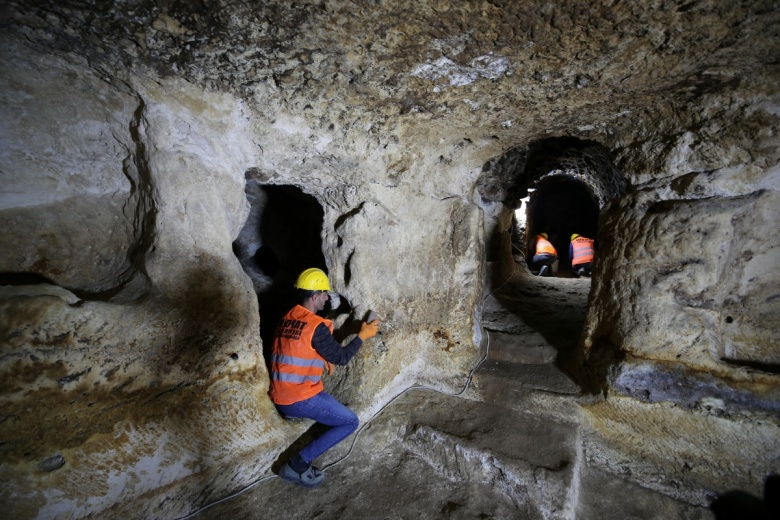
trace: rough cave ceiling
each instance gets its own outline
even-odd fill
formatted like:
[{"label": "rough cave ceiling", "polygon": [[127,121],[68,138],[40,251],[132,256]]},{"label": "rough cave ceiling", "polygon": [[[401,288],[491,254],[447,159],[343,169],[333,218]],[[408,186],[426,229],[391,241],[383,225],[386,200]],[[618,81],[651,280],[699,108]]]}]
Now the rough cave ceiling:
[{"label": "rough cave ceiling", "polygon": [[471,139],[494,135],[511,144],[529,136],[563,133],[579,127],[596,127],[604,143],[613,141],[629,113],[631,121],[658,104],[685,103],[706,93],[718,93],[749,81],[761,90],[763,77],[777,75],[778,10],[774,1],[735,2],[664,0],[637,3],[613,1],[596,8],[589,1],[569,0],[564,2],[514,1],[314,1],[310,2],[154,1],[8,2],[4,25],[47,47],[84,56],[92,68],[120,83],[125,74],[146,74],[181,78],[208,89],[227,91],[247,100],[262,115],[269,94],[289,109],[320,120],[323,128],[371,125],[371,133],[391,131],[401,119],[446,120],[447,128]]}]

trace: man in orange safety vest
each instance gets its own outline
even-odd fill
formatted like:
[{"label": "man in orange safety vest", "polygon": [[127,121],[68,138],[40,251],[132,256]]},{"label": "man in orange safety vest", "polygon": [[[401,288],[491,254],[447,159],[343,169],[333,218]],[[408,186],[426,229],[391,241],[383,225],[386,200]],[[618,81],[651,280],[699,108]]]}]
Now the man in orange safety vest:
[{"label": "man in orange safety vest", "polygon": [[532,259],[532,265],[540,268],[537,276],[550,276],[552,273],[552,265],[558,260],[557,252],[551,242],[549,241],[547,233],[542,233],[536,236],[535,253]]},{"label": "man in orange safety vest", "polygon": [[569,252],[571,260],[572,268],[577,277],[584,276],[591,276],[595,251],[594,246],[594,240],[582,236],[575,233],[571,235],[570,240]]},{"label": "man in orange safety vest", "polygon": [[358,417],[348,408],[325,391],[322,378],[324,368],[332,371],[332,364],[346,365],[361,347],[364,341],[378,334],[378,319],[361,323],[359,334],[344,347],[333,337],[333,322],[316,314],[324,309],[329,297],[330,285],[326,274],[320,269],[310,268],[300,274],[294,286],[299,290],[300,302],[284,315],[278,324],[274,334],[269,395],[282,416],[308,418],[328,427],[325,431],[289,459],[280,469],[278,475],[283,479],[308,487],[313,487],[322,483],[325,477],[324,473],[311,464],[314,460],[355,431],[359,423]]}]

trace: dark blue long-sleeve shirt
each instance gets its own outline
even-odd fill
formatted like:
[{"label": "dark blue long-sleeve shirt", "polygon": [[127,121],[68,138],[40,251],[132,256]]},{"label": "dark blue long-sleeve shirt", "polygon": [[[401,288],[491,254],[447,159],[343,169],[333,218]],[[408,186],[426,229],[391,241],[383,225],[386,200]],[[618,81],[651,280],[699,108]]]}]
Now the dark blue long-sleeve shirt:
[{"label": "dark blue long-sleeve shirt", "polygon": [[362,345],[362,340],[358,335],[353,339],[344,347],[334,338],[326,324],[320,323],[315,330],[312,340],[312,346],[317,352],[321,356],[328,362],[338,365],[346,365],[354,356]]}]

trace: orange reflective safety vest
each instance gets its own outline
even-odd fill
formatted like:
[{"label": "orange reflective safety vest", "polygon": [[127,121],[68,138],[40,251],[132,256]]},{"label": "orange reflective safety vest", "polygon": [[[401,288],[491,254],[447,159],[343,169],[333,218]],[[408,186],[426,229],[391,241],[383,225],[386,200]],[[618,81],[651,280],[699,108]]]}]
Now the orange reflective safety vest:
[{"label": "orange reflective safety vest", "polygon": [[551,243],[546,239],[540,235],[537,235],[536,249],[535,253],[536,255],[543,254],[551,254],[557,256],[557,252]]},{"label": "orange reflective safety vest", "polygon": [[594,240],[579,236],[572,241],[572,266],[592,262],[594,258]]},{"label": "orange reflective safety vest", "polygon": [[284,405],[292,404],[309,398],[324,390],[322,379],[323,369],[330,364],[316,352],[312,345],[312,339],[315,330],[320,323],[324,323],[333,333],[333,322],[320,317],[300,305],[296,305],[280,320],[274,335],[271,368],[271,381],[269,395],[274,403]]}]

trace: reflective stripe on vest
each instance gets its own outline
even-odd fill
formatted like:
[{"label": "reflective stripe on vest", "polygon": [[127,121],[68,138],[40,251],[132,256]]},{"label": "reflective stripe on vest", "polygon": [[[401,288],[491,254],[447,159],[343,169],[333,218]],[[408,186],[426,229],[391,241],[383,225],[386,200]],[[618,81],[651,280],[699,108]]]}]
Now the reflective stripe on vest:
[{"label": "reflective stripe on vest", "polygon": [[557,256],[557,252],[551,243],[540,235],[537,237],[536,250],[535,254],[551,254]]},{"label": "reflective stripe on vest", "polygon": [[321,359],[301,358],[279,354],[275,354],[271,357],[273,362],[286,364],[301,367],[312,367],[325,368],[325,361]]},{"label": "reflective stripe on vest", "polygon": [[593,246],[594,240],[588,239],[584,237],[577,237],[572,242],[573,255],[572,262],[572,266],[586,263],[593,262],[594,254],[594,250]]},{"label": "reflective stripe on vest", "polygon": [[271,365],[271,378],[269,394],[275,404],[287,405],[307,399],[323,391],[322,374],[326,361],[316,352],[311,343],[315,329],[323,322],[332,333],[333,326],[331,321],[320,317],[297,304],[279,322],[274,335]]},{"label": "reflective stripe on vest", "polygon": [[[279,354],[272,355],[272,366],[274,369],[271,374],[272,380],[299,384],[308,382],[317,383],[321,380],[321,375],[322,370],[325,366],[325,361],[321,359],[301,358]],[[282,365],[289,365],[292,367],[299,367],[319,369],[320,375],[308,375],[289,372]]]},{"label": "reflective stripe on vest", "polygon": [[300,384],[308,382],[316,383],[321,380],[321,376],[306,376],[294,374],[285,373],[281,372],[273,372],[272,377],[273,381],[278,381],[290,383],[295,383]]}]

